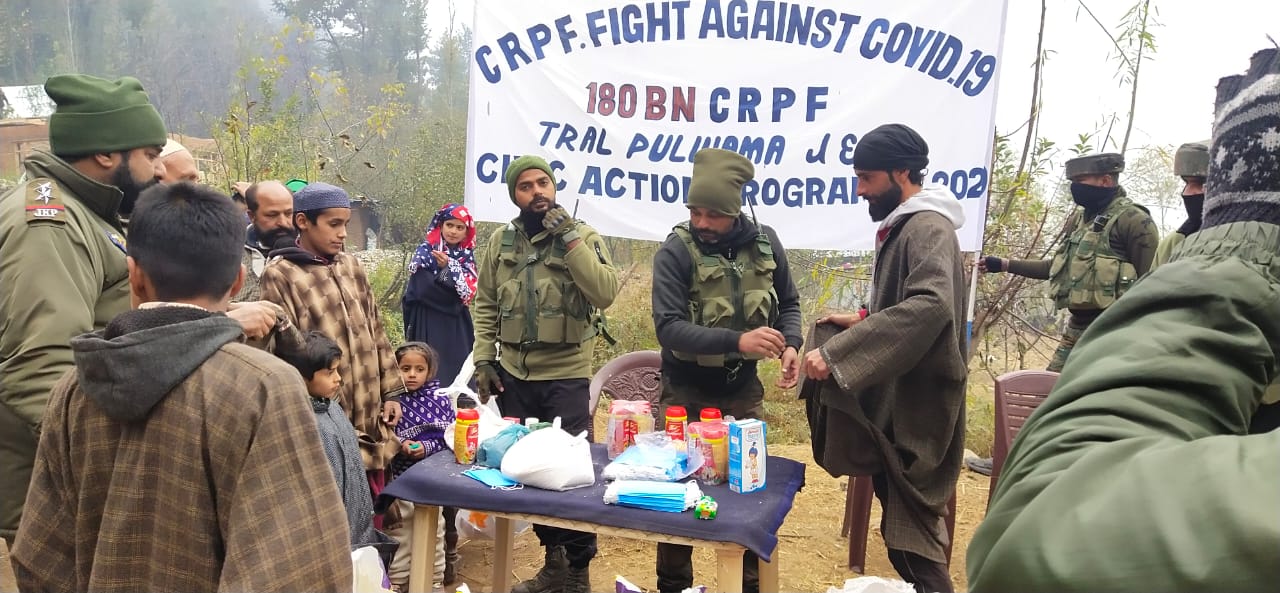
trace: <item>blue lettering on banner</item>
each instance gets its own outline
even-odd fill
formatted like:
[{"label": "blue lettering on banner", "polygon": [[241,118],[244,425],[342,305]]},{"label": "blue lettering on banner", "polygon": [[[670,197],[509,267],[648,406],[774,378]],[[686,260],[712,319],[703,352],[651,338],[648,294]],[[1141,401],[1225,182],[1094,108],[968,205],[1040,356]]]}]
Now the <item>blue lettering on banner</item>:
[{"label": "blue lettering on banner", "polygon": [[[904,67],[944,83],[972,98],[988,90],[998,68],[998,59],[980,49],[967,49],[962,39],[940,30],[926,28],[909,22],[898,22],[783,1],[705,0],[701,5],[701,14],[692,14],[690,0],[667,1],[598,9],[582,15],[567,15],[496,36],[492,42],[480,44],[473,53],[474,65],[489,84],[498,84],[506,74],[556,55],[555,44],[563,55],[593,47],[677,41],[693,38],[763,41],[801,46]],[[738,94],[738,122],[759,122],[756,107],[763,107],[759,89],[745,87]],[[789,97],[783,89],[773,89],[771,112],[776,119],[781,110],[793,105],[799,97]],[[730,95],[712,96],[712,121],[727,121],[731,116],[726,108],[716,112],[718,102],[730,99]],[[810,100],[808,113],[826,106]]]},{"label": "blue lettering on banner", "polygon": [[953,172],[939,171],[932,174],[931,181],[935,184],[947,187],[958,200],[980,198],[986,193],[988,186],[988,170],[984,167],[977,167],[967,170],[958,170]]},{"label": "blue lettering on banner", "polygon": [[635,133],[624,156],[629,159],[636,155],[641,155],[651,162],[670,162],[675,163],[692,162],[694,155],[703,148],[717,148],[738,152],[754,163],[770,165],[780,163],[785,152],[786,138],[780,135],[775,135],[767,138],[756,136],[694,136],[690,138],[683,135],[655,134],[651,137],[642,133]]},{"label": "blue lettering on banner", "polygon": [[[505,173],[511,162],[523,155],[513,155],[509,154],[499,155],[492,153],[484,153],[477,158],[475,169],[476,178],[483,183],[500,183],[505,184]],[[560,173],[566,169],[563,161],[553,160],[549,164],[558,181],[556,187],[558,192],[563,190],[568,186]]]},{"label": "blue lettering on banner", "polygon": [[[810,176],[785,178],[764,177],[751,180],[743,186],[743,203],[768,207],[804,208],[826,206],[848,206],[857,204],[861,201],[857,195],[858,179],[853,176],[820,177]],[[579,196],[673,204],[686,202],[691,177],[591,165],[586,165],[576,188]],[[984,166],[950,172],[935,172],[929,181],[948,188],[959,199],[979,199],[987,192],[988,171]],[[518,155],[501,155],[486,153],[478,158],[475,171],[479,181],[486,184],[505,183],[502,173]],[[558,180],[557,189],[563,191],[567,186],[563,163],[554,160],[551,166]]]}]

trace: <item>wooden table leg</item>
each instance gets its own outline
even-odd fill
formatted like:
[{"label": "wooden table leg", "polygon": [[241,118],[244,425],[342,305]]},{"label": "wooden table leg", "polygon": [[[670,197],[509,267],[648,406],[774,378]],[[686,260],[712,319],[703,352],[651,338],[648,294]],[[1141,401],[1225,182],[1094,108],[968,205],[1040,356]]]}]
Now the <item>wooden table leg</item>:
[{"label": "wooden table leg", "polygon": [[505,593],[511,590],[511,578],[513,562],[514,532],[514,522],[509,519],[495,516],[494,569],[492,583],[492,592],[497,593]]},{"label": "wooden table leg", "polygon": [[760,593],[779,593],[779,561],[780,545],[774,548],[771,562],[767,562],[762,559],[759,560],[759,589]]},{"label": "wooden table leg", "polygon": [[742,570],[744,549],[717,549],[717,586],[716,590],[722,593],[741,593],[743,589]]},{"label": "wooden table leg", "polygon": [[432,590],[432,581],[436,549],[437,531],[439,524],[441,508],[437,506],[415,505],[413,517],[413,532],[411,540],[411,557],[409,591],[415,593],[424,593]]}]

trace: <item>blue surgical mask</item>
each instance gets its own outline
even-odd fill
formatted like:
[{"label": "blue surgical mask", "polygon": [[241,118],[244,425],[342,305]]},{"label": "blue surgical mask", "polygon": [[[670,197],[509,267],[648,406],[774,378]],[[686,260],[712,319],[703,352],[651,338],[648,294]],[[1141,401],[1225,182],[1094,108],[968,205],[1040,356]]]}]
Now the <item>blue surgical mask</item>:
[{"label": "blue surgical mask", "polygon": [[522,485],[501,473],[499,469],[491,468],[477,469],[464,470],[463,474],[484,484],[493,489],[514,489],[521,488]]},{"label": "blue surgical mask", "polygon": [[617,505],[667,512],[681,512],[691,506],[691,497],[694,502],[701,493],[695,486],[691,487],[687,484],[666,482],[619,480],[608,486],[605,500],[616,499]]}]

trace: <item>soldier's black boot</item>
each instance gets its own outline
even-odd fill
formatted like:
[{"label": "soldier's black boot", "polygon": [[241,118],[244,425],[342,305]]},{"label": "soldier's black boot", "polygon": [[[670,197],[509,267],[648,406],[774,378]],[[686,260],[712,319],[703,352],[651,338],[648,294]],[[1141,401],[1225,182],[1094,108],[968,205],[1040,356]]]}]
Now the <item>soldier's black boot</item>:
[{"label": "soldier's black boot", "polygon": [[591,587],[589,571],[589,566],[585,566],[581,568],[568,567],[563,589],[564,593],[591,593]]},{"label": "soldier's black boot", "polygon": [[564,548],[560,546],[548,546],[546,550],[546,556],[543,567],[533,578],[519,583],[511,589],[512,593],[558,593],[565,589],[567,575],[569,571],[568,561]]}]

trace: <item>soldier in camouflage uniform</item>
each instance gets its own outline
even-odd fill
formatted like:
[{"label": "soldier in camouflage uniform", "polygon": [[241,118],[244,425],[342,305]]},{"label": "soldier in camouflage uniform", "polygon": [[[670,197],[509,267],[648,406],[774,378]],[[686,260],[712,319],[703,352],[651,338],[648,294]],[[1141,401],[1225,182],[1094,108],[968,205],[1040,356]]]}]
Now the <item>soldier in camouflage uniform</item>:
[{"label": "soldier in camouflage uniform", "polygon": [[[619,290],[618,276],[611,263],[607,246],[596,230],[572,217],[556,200],[556,181],[550,165],[541,157],[526,155],[510,163],[505,174],[510,198],[520,209],[520,215],[493,234],[477,257],[478,283],[473,309],[475,336],[473,351],[477,389],[484,399],[495,395],[504,416],[550,420],[559,415],[565,430],[574,435],[590,428],[589,389],[593,342],[603,323],[600,311],[611,305]],[[546,562],[535,578],[519,583],[511,590],[516,593],[531,593],[548,591],[589,592],[589,564],[596,552],[595,534],[535,524],[535,531],[546,550]]]},{"label": "soldier in camouflage uniform", "polygon": [[1174,250],[1186,237],[1200,229],[1205,192],[1204,187],[1208,173],[1209,161],[1208,147],[1209,141],[1182,144],[1177,150],[1174,157],[1174,173],[1184,181],[1182,197],[1188,218],[1175,232],[1163,238],[1160,242],[1154,259],[1153,268],[1168,262]]},{"label": "soldier in camouflage uniform", "polygon": [[1158,245],[1158,231],[1147,210],[1128,199],[1117,178],[1124,168],[1123,156],[1114,152],[1073,158],[1065,164],[1065,175],[1070,180],[1073,201],[1083,208],[1075,228],[1051,260],[1013,260],[992,256],[980,260],[979,269],[985,272],[1007,272],[1031,278],[1049,280],[1057,308],[1067,308],[1071,317],[1047,370],[1060,372],[1074,345],[1086,328],[1139,278],[1149,271]]}]

